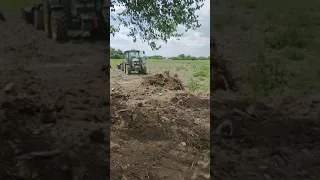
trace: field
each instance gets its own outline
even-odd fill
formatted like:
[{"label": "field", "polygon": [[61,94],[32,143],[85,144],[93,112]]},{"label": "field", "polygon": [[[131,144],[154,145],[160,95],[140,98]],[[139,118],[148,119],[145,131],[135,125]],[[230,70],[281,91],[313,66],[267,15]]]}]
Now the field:
[{"label": "field", "polygon": [[0,179],[26,179],[51,180],[58,179],[62,180],[79,179],[108,179],[109,159],[108,155],[109,147],[105,145],[109,142],[109,104],[108,83],[109,79],[108,71],[101,71],[101,66],[107,64],[109,43],[103,42],[89,42],[80,40],[67,42],[63,44],[56,43],[46,37],[44,31],[37,31],[33,27],[22,22],[20,18],[20,12],[17,8],[31,1],[9,1],[1,1],[0,5],[6,18],[5,22],[0,21],[0,85],[1,89],[0,96]]},{"label": "field", "polygon": [[[248,0],[241,2],[230,0],[224,2],[217,0],[212,2],[215,9],[213,16],[212,29],[218,42],[224,46],[220,51],[227,56],[232,61],[234,74],[238,77],[244,77],[244,81],[242,90],[252,94],[255,93],[260,96],[265,96],[278,94],[283,91],[284,94],[300,95],[307,93],[316,92],[320,91],[320,68],[318,59],[319,55],[320,37],[317,32],[319,32],[320,28],[319,24],[320,16],[318,9],[320,5],[318,1],[308,1],[308,3],[302,3],[298,1],[294,1],[287,5],[285,1],[260,1]],[[269,65],[269,69],[265,69],[264,75],[254,71],[253,68],[258,68]],[[261,87],[255,87],[262,84]],[[231,39],[235,41],[228,41]]]},{"label": "field", "polygon": [[111,97],[111,154],[110,152],[111,179],[142,179],[146,178],[153,179],[209,179],[209,167],[210,119],[209,88],[210,66],[209,61],[197,61],[155,60],[151,59],[147,61],[148,75],[127,75],[115,66],[120,60],[110,60],[112,68],[110,75]]},{"label": "field", "polygon": [[[149,59],[148,61],[147,59],[148,73],[152,74],[161,73],[165,71],[169,71],[177,74],[179,78],[187,88],[191,92],[210,92],[210,60],[200,60],[196,61],[190,60],[167,60]],[[116,68],[116,64],[119,64],[121,60],[112,59],[110,62],[111,66]]]},{"label": "field", "polygon": [[[212,41],[211,49],[213,53],[221,53],[223,57],[217,56],[213,57],[214,61],[227,61],[231,63],[229,70],[237,84],[238,88],[236,92],[226,91],[221,89],[212,94],[211,105],[212,126],[211,163],[213,170],[210,175],[215,179],[302,179],[318,179],[320,171],[318,161],[320,157],[318,152],[320,136],[319,126],[320,74],[319,58],[320,38],[319,34],[320,26],[320,1],[311,1],[305,2],[296,0],[288,2],[281,0],[262,1],[248,0],[243,1],[227,0],[213,0],[212,4],[211,19],[211,35],[217,41]],[[216,42],[217,49],[213,49]],[[219,128],[224,127],[224,132]]]}]

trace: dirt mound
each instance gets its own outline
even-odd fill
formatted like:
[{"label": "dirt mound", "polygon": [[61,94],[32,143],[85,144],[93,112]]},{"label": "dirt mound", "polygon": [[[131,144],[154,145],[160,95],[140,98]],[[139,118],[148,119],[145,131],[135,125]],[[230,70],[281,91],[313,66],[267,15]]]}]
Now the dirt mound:
[{"label": "dirt mound", "polygon": [[227,179],[232,177],[238,179],[259,179],[262,175],[271,179],[277,179],[281,178],[290,179],[298,179],[305,174],[311,179],[316,179],[320,174],[316,167],[317,161],[320,161],[320,153],[316,150],[320,147],[319,143],[320,137],[320,126],[317,119],[305,118],[293,118],[283,114],[279,110],[269,107],[263,103],[252,100],[242,99],[227,99],[223,100],[220,96],[220,101],[212,102],[211,127],[213,127],[211,137],[212,147],[211,162],[211,166],[216,168],[210,173],[216,179]]},{"label": "dirt mound", "polygon": [[[55,130],[54,126],[61,120],[59,116],[55,116],[45,105],[38,101],[25,97],[24,98],[18,97],[16,98],[12,97],[7,101],[1,102],[0,113],[1,111],[0,131],[1,141],[0,145],[7,148],[1,149],[0,177],[5,177],[9,178],[22,179],[29,177],[40,179],[60,179],[64,180],[78,178],[87,174],[91,177],[96,176],[98,180],[100,176],[106,177],[105,168],[110,168],[105,164],[109,162],[100,161],[97,157],[94,165],[96,169],[91,169],[93,156],[91,155],[92,149],[96,149],[96,152],[102,152],[99,149],[99,144],[95,145],[90,142],[89,137],[82,136],[82,144],[74,140],[74,144],[69,142],[59,142],[55,137],[51,135]],[[97,172],[98,168],[101,171]]]},{"label": "dirt mound", "polygon": [[211,84],[213,84],[213,89],[211,90],[236,90],[236,84],[231,73],[230,67],[231,63],[225,59],[223,57],[218,51],[218,50],[215,38],[211,38],[211,46],[210,44],[211,50],[211,55],[213,58],[211,61]]},{"label": "dirt mound", "polygon": [[101,67],[108,55],[105,50],[108,46],[102,43],[91,44],[86,42],[75,44],[71,43],[59,44],[45,37],[45,32],[36,30],[32,27],[20,21],[19,10],[6,13],[7,20],[0,28],[1,39],[0,46],[0,127],[0,151],[0,179],[59,179],[63,180],[72,179],[108,179],[109,159],[108,155],[109,147],[105,146],[109,135],[108,128],[109,114],[106,110],[109,105],[109,96],[104,89],[108,89],[107,82],[110,78],[105,75],[106,70]]},{"label": "dirt mound", "polygon": [[175,104],[176,105],[178,105],[189,108],[205,108],[210,107],[210,100],[207,98],[200,98],[195,95],[187,93],[178,93],[180,94],[176,94],[176,96],[172,98],[171,97],[171,102]]},{"label": "dirt mound", "polygon": [[[208,169],[209,159],[209,144],[210,134],[209,115],[210,109],[208,96],[204,97],[185,92],[168,90],[171,89],[181,90],[184,88],[178,78],[169,76],[169,73],[165,73],[147,77],[141,76],[131,77],[133,76],[115,76],[111,74],[111,78],[120,78],[115,80],[111,92],[111,105],[110,110],[112,126],[111,127],[111,179],[141,179],[145,178],[158,179],[188,179],[192,176],[198,179],[209,179],[209,173]],[[159,86],[164,90],[159,93],[154,93]],[[140,86],[142,82],[145,86]],[[191,163],[193,167],[190,168]]]},{"label": "dirt mound", "polygon": [[168,71],[166,71],[162,74],[156,74],[152,76],[149,76],[145,78],[143,84],[146,85],[158,86],[163,87],[170,90],[184,90],[184,87],[181,81],[182,80],[179,80],[176,74],[172,77],[172,75],[171,77]]}]

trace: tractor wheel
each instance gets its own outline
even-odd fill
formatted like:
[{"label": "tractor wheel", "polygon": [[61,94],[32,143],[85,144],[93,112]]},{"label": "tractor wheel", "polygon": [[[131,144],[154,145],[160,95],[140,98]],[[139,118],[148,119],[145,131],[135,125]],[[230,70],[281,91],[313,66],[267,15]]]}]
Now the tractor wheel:
[{"label": "tractor wheel", "polygon": [[121,67],[121,71],[124,71],[124,64],[122,62]]},{"label": "tractor wheel", "polygon": [[51,23],[51,14],[46,3],[46,2],[45,0],[44,9],[44,14],[43,12],[44,16],[43,14],[44,18],[44,26],[45,32],[47,37],[50,38],[52,37],[51,25],[50,21]]},{"label": "tractor wheel", "polygon": [[36,29],[44,29],[44,18],[43,11],[39,10],[40,9],[35,9],[33,13],[34,19],[33,24]]},{"label": "tractor wheel", "polygon": [[68,19],[67,14],[63,11],[53,11],[52,14],[51,21],[51,25],[52,39],[55,41],[59,41],[66,40],[68,37],[68,32],[67,23]]},{"label": "tractor wheel", "polygon": [[128,65],[127,74],[129,75],[133,74],[131,72],[131,67],[129,66]]},{"label": "tractor wheel", "polygon": [[131,75],[131,69],[130,65],[126,65],[125,63],[124,70],[125,74]]},{"label": "tractor wheel", "polygon": [[144,73],[146,76],[147,72],[147,67],[144,67],[143,71],[143,75]]}]

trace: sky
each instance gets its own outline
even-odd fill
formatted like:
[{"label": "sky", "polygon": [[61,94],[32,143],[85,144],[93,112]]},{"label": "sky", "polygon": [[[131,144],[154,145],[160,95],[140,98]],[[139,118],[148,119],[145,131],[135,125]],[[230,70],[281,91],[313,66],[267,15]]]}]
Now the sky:
[{"label": "sky", "polygon": [[[173,38],[169,39],[168,43],[163,43],[161,49],[155,51],[151,50],[151,49],[147,43],[143,43],[138,39],[134,44],[132,37],[128,37],[127,35],[130,31],[128,28],[121,26],[120,31],[113,36],[111,34],[111,47],[114,48],[123,50],[134,49],[138,49],[142,51],[145,51],[147,56],[160,55],[165,57],[169,57],[176,56],[182,54],[200,57],[201,56],[207,57],[210,56],[210,0],[205,0],[204,5],[197,13],[199,16],[199,22],[202,26],[196,30],[189,30],[188,32],[184,32],[184,35],[178,40]],[[115,13],[120,12],[124,9],[120,7],[121,8],[117,8]]]}]

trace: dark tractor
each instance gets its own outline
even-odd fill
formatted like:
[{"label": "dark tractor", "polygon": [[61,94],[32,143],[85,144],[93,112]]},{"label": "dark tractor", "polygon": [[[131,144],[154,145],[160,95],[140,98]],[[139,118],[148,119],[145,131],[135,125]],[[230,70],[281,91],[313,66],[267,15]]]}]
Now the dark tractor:
[{"label": "dark tractor", "polygon": [[62,40],[66,40],[69,36],[69,32],[73,30],[78,31],[86,32],[90,32],[92,36],[102,40],[107,40],[109,32],[109,23],[110,9],[109,0],[42,0],[42,3],[33,5],[25,8],[21,9],[21,18],[28,23],[33,25],[36,29],[41,29],[45,30],[47,37],[58,41]]},{"label": "dark tractor", "polygon": [[138,74],[147,74],[146,59],[143,54],[145,54],[144,50],[141,55],[141,51],[137,50],[130,50],[124,52],[125,56],[125,58],[121,63],[117,65],[118,69],[122,70],[123,71],[127,74],[130,75],[134,72]]}]

